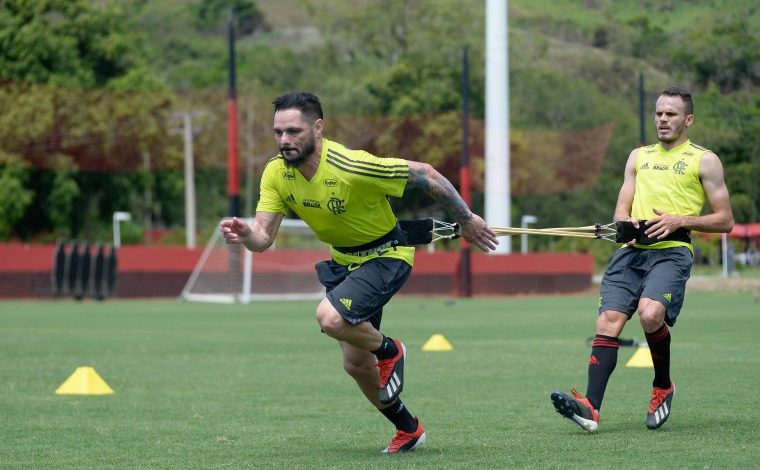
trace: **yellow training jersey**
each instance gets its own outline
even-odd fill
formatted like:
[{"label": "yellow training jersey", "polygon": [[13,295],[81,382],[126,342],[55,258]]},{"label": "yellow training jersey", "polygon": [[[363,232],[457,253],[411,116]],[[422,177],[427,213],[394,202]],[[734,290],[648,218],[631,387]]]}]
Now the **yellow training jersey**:
[{"label": "yellow training jersey", "polygon": [[[297,169],[287,166],[281,154],[270,160],[264,170],[261,181],[260,198],[256,211],[287,214],[289,208],[307,223],[321,241],[337,247],[352,247],[366,244],[388,233],[395,227],[397,222],[387,196],[402,197],[407,182],[409,173],[407,161],[399,158],[381,158],[361,150],[351,150],[338,143],[323,139],[319,168],[311,180],[307,181]],[[412,266],[414,255],[414,247],[399,247],[365,257],[350,256],[339,252],[331,247],[331,253],[334,260],[342,264],[360,264],[378,256],[402,259]]]},{"label": "yellow training jersey", "polygon": [[[660,143],[640,148],[636,156],[636,167],[635,190],[631,215],[641,220],[656,218],[653,207],[670,214],[693,216],[699,216],[706,200],[706,195],[699,176],[699,167],[701,158],[708,150],[688,141],[670,150],[665,150]],[[678,246],[687,246],[691,251],[691,244],[679,241],[664,241],[649,245],[635,245],[640,248],[666,248]]]}]

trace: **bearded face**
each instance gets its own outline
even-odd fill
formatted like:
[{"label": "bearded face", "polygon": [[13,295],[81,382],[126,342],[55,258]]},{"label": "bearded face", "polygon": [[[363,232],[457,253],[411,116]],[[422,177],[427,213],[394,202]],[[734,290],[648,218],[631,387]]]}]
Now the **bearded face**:
[{"label": "bearded face", "polygon": [[310,155],[316,150],[316,140],[310,132],[308,139],[301,144],[300,148],[291,144],[281,145],[279,147],[280,152],[284,158],[286,166],[296,168],[300,166],[306,159]]},{"label": "bearded face", "polygon": [[314,122],[305,119],[299,109],[285,109],[276,112],[274,118],[274,125],[273,129],[279,150],[284,159],[287,166],[299,168],[309,157],[313,155],[316,149],[316,136],[321,130],[321,118]]}]

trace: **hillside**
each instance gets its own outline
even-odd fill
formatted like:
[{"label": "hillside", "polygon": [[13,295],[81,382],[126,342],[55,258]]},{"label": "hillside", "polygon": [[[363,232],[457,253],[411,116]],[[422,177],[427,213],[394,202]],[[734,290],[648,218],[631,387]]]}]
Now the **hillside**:
[{"label": "hillside", "polygon": [[[638,144],[638,77],[643,74],[648,103],[661,88],[676,83],[695,89],[697,108],[708,99],[698,93],[713,84],[717,89],[712,105],[732,95],[731,102],[746,100],[760,81],[760,72],[752,65],[760,50],[760,41],[753,33],[760,25],[760,9],[753,0],[712,1],[566,0],[512,0],[509,6],[512,128],[570,131],[615,122],[617,130],[607,150],[598,193],[589,197],[607,207],[614,202],[614,182],[629,148]],[[425,0],[411,3],[399,1],[292,0],[244,2],[255,6],[263,19],[261,28],[239,38],[237,45],[240,97],[253,101],[252,108],[267,107],[267,98],[287,89],[309,89],[321,95],[329,114],[397,116],[459,112],[461,46],[468,44],[471,49],[472,114],[481,119],[484,111],[484,0]],[[153,1],[139,16],[141,25],[153,24],[145,33],[154,37],[149,42],[170,47],[157,50],[161,73],[178,90],[223,88],[226,84],[225,14],[218,17],[216,29],[200,31],[193,25],[192,6],[205,2]],[[719,110],[711,106],[699,119],[709,125],[695,127],[693,138],[725,154],[739,151],[726,141]],[[434,161],[444,148],[456,153],[458,142],[443,140],[419,156]],[[169,46],[180,43],[187,51],[183,56]],[[392,146],[377,151],[398,151]],[[255,112],[266,115],[267,108]]]},{"label": "hillside", "polygon": [[[235,5],[237,81],[241,157],[245,163],[246,209],[252,210],[260,167],[276,150],[270,137],[271,99],[282,92],[305,88],[323,99],[330,137],[381,155],[397,155],[432,163],[458,185],[463,45],[470,48],[471,139],[476,210],[482,210],[485,43],[484,0],[267,0],[55,0],[41,4],[0,2],[0,80],[4,84],[0,94],[0,177],[8,179],[7,207],[0,206],[0,237],[52,237],[54,233],[108,235],[113,210],[128,210],[134,214],[133,232],[139,239],[142,226],[177,227],[184,221],[181,128],[183,113],[191,113],[193,124],[200,225],[213,226],[226,210],[227,55],[226,24],[229,5]],[[673,83],[688,86],[695,94],[696,124],[689,132],[694,141],[716,152],[723,161],[737,223],[760,219],[760,100],[756,91],[760,81],[760,7],[754,0],[511,0],[509,13],[510,115],[513,173],[513,214],[541,214],[541,225],[571,225],[609,219],[626,155],[639,143],[639,75],[644,77],[646,114],[660,89]],[[409,215],[427,213],[432,202],[416,192],[402,202]],[[654,133],[648,117],[643,128],[650,142]]]}]

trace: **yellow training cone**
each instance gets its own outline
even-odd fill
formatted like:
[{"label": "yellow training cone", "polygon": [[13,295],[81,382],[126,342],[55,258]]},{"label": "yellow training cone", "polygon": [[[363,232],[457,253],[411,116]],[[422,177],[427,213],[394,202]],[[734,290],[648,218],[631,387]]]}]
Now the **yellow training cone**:
[{"label": "yellow training cone", "polygon": [[115,393],[92,367],[78,367],[70,377],[54,392],[59,395],[102,395]]},{"label": "yellow training cone", "polygon": [[626,367],[645,368],[653,368],[653,364],[649,348],[644,346],[642,346],[637,348],[630,360],[626,363]]},{"label": "yellow training cone", "polygon": [[441,334],[433,334],[428,340],[422,347],[422,351],[451,351],[453,348],[452,344]]}]

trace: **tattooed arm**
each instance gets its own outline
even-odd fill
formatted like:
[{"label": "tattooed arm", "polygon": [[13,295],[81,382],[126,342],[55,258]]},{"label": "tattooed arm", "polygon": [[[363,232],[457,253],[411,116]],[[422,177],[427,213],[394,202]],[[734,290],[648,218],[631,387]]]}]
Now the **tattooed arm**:
[{"label": "tattooed arm", "polygon": [[469,242],[474,244],[483,251],[493,250],[498,243],[495,233],[490,229],[482,218],[472,212],[453,186],[449,181],[429,164],[415,161],[408,161],[409,173],[407,187],[414,187],[422,189],[451,214],[460,225],[462,236]]}]

